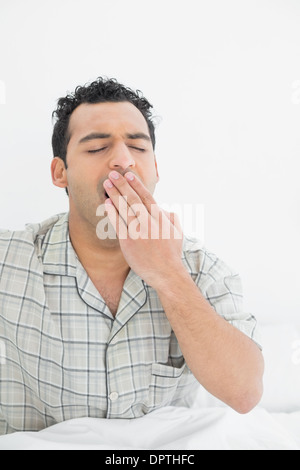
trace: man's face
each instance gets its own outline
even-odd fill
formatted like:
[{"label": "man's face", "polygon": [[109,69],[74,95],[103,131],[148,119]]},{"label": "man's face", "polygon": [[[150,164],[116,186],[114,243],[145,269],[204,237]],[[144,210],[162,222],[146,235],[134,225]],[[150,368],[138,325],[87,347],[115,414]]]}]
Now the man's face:
[{"label": "man's face", "polygon": [[146,120],[138,109],[129,102],[115,103],[82,104],[75,109],[70,118],[69,127],[70,140],[67,149],[67,185],[70,202],[70,214],[75,212],[80,219],[90,223],[95,227],[99,220],[96,216],[96,210],[99,205],[104,203],[105,197],[105,191],[103,187],[103,183],[111,170],[116,170],[123,174],[129,170],[136,174],[153,195],[158,178],[155,162],[155,157]]}]

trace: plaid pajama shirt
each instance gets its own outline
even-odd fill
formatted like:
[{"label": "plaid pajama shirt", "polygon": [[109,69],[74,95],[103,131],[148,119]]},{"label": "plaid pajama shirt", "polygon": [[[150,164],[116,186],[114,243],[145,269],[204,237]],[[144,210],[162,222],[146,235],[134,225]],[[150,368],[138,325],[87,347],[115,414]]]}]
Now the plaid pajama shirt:
[{"label": "plaid pajama shirt", "polygon": [[[136,418],[163,406],[191,406],[199,385],[185,363],[179,345],[156,292],[131,270],[124,285],[116,317],[114,318],[78,259],[69,238],[68,225],[68,214],[60,214],[40,224],[28,225],[25,231],[1,232],[0,238],[0,435],[17,431],[36,431],[65,420],[82,417],[115,418]],[[214,255],[198,245],[197,241],[185,238],[183,248],[183,261],[192,278],[203,294],[221,316],[258,343],[255,317],[243,311],[240,277]]]}]

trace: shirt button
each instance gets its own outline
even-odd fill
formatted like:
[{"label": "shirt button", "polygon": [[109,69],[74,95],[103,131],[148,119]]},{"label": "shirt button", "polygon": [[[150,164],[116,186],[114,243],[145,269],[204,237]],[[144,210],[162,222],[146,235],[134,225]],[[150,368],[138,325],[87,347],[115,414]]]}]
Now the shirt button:
[{"label": "shirt button", "polygon": [[116,392],[112,392],[109,396],[110,400],[113,402],[117,400],[119,396],[120,395]]}]

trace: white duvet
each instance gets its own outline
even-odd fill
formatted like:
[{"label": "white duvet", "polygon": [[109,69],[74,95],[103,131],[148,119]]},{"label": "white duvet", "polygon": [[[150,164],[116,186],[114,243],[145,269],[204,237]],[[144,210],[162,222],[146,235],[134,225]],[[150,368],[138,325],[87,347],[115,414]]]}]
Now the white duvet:
[{"label": "white duvet", "polygon": [[265,363],[264,395],[260,405],[247,415],[240,415],[226,407],[200,387],[194,408],[189,409],[185,408],[166,407],[134,420],[113,420],[84,418],[67,421],[53,426],[37,433],[30,432],[13,434],[0,437],[0,450],[9,449],[71,449],[132,450],[245,450],[300,450],[300,410],[300,391],[300,324],[287,323],[267,325],[261,327],[263,339]]},{"label": "white duvet", "polygon": [[67,421],[50,427],[37,433],[29,432],[12,434],[0,437],[0,450],[60,449],[71,450],[77,449],[84,450],[94,449],[105,450],[262,450],[300,450],[300,412],[286,413],[271,413],[262,408],[257,408],[247,415],[241,415],[226,407],[221,407],[198,409],[192,409],[172,407],[166,407],[134,420],[127,420],[84,418]]}]

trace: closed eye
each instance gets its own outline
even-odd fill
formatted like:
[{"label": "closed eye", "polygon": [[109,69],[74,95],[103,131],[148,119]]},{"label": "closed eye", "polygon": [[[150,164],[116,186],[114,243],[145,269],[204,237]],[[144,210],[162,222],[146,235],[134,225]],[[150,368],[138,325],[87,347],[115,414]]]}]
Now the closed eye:
[{"label": "closed eye", "polygon": [[[101,148],[93,150],[88,150],[88,153],[92,154],[99,153],[107,149],[107,147],[102,147],[104,148]],[[146,151],[146,149],[133,146],[131,146],[129,147],[137,151],[141,152],[141,153]]]},{"label": "closed eye", "polygon": [[97,153],[102,151],[106,149],[106,147],[103,147],[103,148],[92,150],[88,150],[88,153],[93,153],[91,154],[96,153]]},{"label": "closed eye", "polygon": [[143,152],[147,151],[145,149],[132,146],[129,147],[131,148],[138,151]]}]

